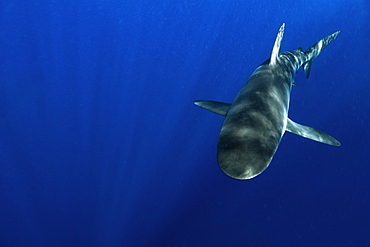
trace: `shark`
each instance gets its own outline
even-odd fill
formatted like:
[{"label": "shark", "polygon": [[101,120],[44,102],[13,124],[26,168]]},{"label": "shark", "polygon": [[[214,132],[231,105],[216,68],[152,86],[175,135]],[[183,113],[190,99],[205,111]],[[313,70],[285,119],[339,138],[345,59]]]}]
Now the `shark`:
[{"label": "shark", "polygon": [[253,178],[262,173],[270,165],[285,132],[289,132],[319,142],[334,146],[341,146],[340,142],[331,136],[319,130],[299,124],[291,120],[288,116],[291,89],[294,84],[294,77],[299,68],[303,67],[306,78],[310,78],[311,64],[327,45],[338,36],[341,31],[336,32],[320,40],[304,52],[301,47],[292,51],[280,52],[285,28],[285,22],[280,28],[276,37],[270,58],[258,66],[242,87],[231,104],[212,100],[194,100],[195,105],[225,117],[220,132],[217,145],[217,159],[219,167],[227,176],[239,180],[245,180]]}]

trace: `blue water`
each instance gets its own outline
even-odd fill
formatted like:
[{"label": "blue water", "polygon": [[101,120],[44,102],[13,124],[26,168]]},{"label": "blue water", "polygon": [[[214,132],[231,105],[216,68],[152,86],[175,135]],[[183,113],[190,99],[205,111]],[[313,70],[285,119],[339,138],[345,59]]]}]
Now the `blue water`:
[{"label": "blue water", "polygon": [[[143,1],[116,0],[104,1],[50,1],[2,0],[0,4],[0,247],[37,246],[318,246],[370,246],[370,144],[370,75],[369,64],[370,2],[366,0],[312,1],[149,0]],[[323,130],[342,142],[342,147],[333,147],[286,133],[269,168],[256,178],[246,181],[236,181],[224,175],[217,165],[216,144],[223,117],[193,106],[194,99],[209,99],[230,102],[255,68],[269,57],[277,31],[284,21],[286,26],[282,50],[293,50],[301,46],[306,49],[322,38],[338,30],[343,31],[313,63],[311,76],[307,81],[300,70],[295,78],[297,86],[293,88],[289,116],[297,122]]]}]

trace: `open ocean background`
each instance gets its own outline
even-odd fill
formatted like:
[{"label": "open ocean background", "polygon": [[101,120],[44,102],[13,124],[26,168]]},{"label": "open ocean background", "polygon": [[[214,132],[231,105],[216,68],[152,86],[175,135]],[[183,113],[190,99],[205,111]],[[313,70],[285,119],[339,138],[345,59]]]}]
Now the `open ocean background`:
[{"label": "open ocean background", "polygon": [[[89,0],[74,1],[58,0],[1,0],[0,5],[0,247],[87,246],[246,246],[250,247],[277,246],[370,246],[370,0],[257,1],[223,0]],[[322,38],[338,30],[343,31],[313,63],[310,79],[306,80],[301,69],[297,74],[291,97],[290,117],[297,122],[328,132],[343,144],[339,147],[329,146],[286,133],[269,168],[253,180],[237,181],[224,175],[217,165],[216,144],[223,117],[196,107],[192,100],[205,99],[231,102],[250,74],[269,57],[278,30],[283,21],[287,24],[281,52],[301,47],[305,50]]]}]

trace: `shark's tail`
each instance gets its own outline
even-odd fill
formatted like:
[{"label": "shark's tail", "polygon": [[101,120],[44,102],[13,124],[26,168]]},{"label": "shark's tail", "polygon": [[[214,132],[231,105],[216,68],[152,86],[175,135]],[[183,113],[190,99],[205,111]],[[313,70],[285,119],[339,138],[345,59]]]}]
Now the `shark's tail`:
[{"label": "shark's tail", "polygon": [[312,63],[314,60],[329,43],[336,38],[341,31],[338,31],[324,38],[309,48],[305,53],[305,54],[307,57],[307,62],[303,64],[303,69],[307,78],[308,78],[310,74],[311,68]]}]

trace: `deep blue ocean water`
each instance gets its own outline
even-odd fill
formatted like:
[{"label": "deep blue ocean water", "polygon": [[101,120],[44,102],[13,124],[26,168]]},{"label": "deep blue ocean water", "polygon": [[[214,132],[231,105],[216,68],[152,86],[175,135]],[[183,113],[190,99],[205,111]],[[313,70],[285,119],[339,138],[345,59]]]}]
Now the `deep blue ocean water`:
[{"label": "deep blue ocean water", "polygon": [[[369,0],[307,1],[242,1],[238,0],[198,1],[178,0],[116,1],[50,1],[2,0],[0,4],[0,247],[67,246],[355,246],[370,246],[370,54],[369,50],[370,28],[370,4]],[[343,146],[333,147],[286,133],[272,162],[267,170],[252,180],[236,181],[224,175],[217,165],[216,144],[223,117],[193,106],[193,99],[208,99],[231,102],[245,81],[258,65],[269,58],[278,29],[284,21],[287,25],[281,51],[293,50],[301,46],[306,49],[322,38],[338,30],[343,31],[313,63],[310,79],[306,80],[301,69],[297,74],[291,97],[290,117],[297,122],[323,130],[339,140]]]}]

